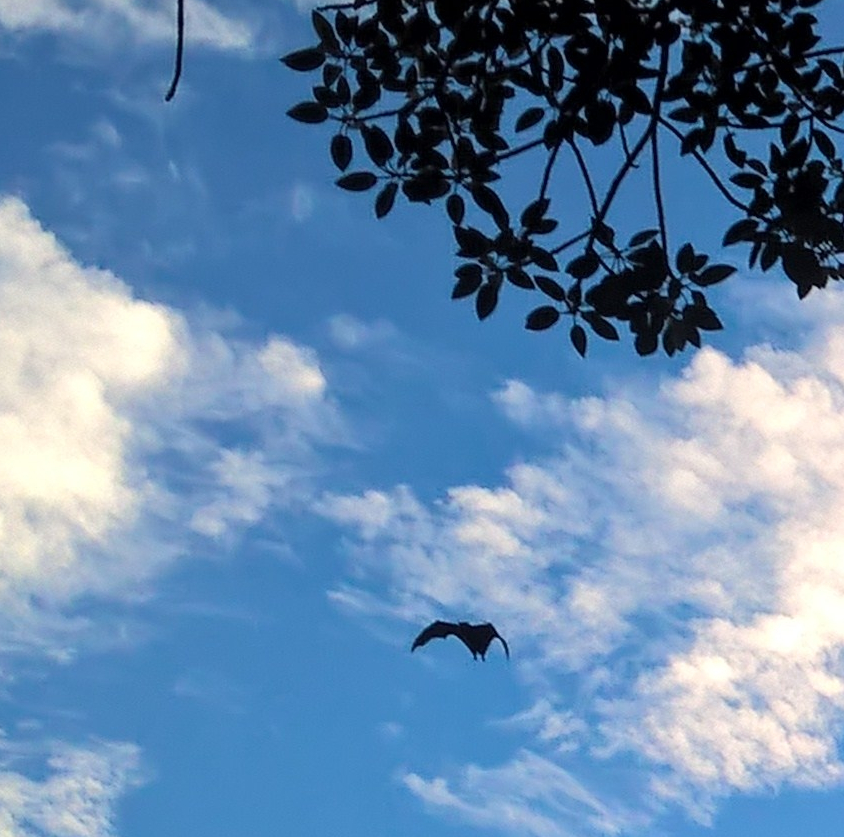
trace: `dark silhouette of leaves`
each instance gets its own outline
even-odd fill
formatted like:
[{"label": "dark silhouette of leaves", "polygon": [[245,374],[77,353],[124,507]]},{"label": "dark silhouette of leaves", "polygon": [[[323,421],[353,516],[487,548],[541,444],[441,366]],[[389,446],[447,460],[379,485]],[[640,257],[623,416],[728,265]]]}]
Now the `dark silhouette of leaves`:
[{"label": "dark silhouette of leaves", "polygon": [[480,265],[473,263],[463,265],[454,272],[458,279],[454,287],[452,294],[452,299],[459,299],[474,294],[482,284],[483,280],[483,273]]},{"label": "dark silhouette of leaves", "polygon": [[452,194],[447,201],[447,213],[452,223],[459,226],[462,222],[465,214],[465,204],[460,195]]},{"label": "dark silhouette of leaves", "polygon": [[575,349],[581,357],[585,357],[587,346],[587,338],[585,330],[579,324],[575,324],[570,331],[570,340]]},{"label": "dark silhouette of leaves", "polygon": [[560,284],[551,278],[538,274],[535,278],[535,284],[546,295],[559,302],[564,302],[566,298],[565,291]]},{"label": "dark silhouette of leaves", "polygon": [[351,162],[353,151],[352,142],[348,136],[341,134],[337,134],[332,138],[330,146],[330,154],[335,165],[342,171],[346,169]]},{"label": "dark silhouette of leaves", "polygon": [[381,218],[388,214],[394,205],[395,199],[398,189],[398,184],[395,182],[390,182],[381,190],[376,198],[375,205],[375,213],[377,218]]},{"label": "dark silhouette of leaves", "polygon": [[494,310],[498,303],[499,286],[495,283],[489,282],[482,285],[477,293],[476,300],[476,312],[478,319],[482,320],[489,316]]},{"label": "dark silhouette of leaves", "polygon": [[593,311],[584,311],[581,316],[590,326],[595,333],[606,340],[615,341],[619,341],[619,335],[617,330],[611,322]]},{"label": "dark silhouette of leaves", "polygon": [[382,129],[377,126],[366,126],[360,130],[363,136],[365,147],[370,158],[378,167],[383,167],[386,163],[394,154],[393,144],[388,136]]},{"label": "dark silhouette of leaves", "polygon": [[559,310],[553,306],[545,305],[535,309],[528,314],[526,320],[526,329],[537,331],[547,329],[554,325],[558,320],[560,316]]},{"label": "dark silhouette of leaves", "polygon": [[372,172],[361,171],[348,174],[341,177],[336,181],[337,185],[344,189],[351,191],[365,191],[373,187],[377,183],[377,178]]},{"label": "dark silhouette of leaves", "polygon": [[325,54],[321,48],[306,48],[291,53],[285,56],[280,59],[285,65],[291,69],[302,72],[309,71],[319,68],[325,62]]},{"label": "dark silhouette of leaves", "polygon": [[[540,292],[559,306],[534,307],[526,320],[532,329],[564,314],[572,318],[570,337],[577,353],[586,354],[586,326],[602,339],[617,340],[621,329],[629,331],[637,354],[679,353],[722,324],[704,293],[738,272],[715,253],[702,252],[691,229],[675,232],[670,196],[662,195],[665,178],[685,175],[663,170],[662,159],[670,155],[701,171],[734,214],[721,234],[724,247],[740,247],[750,268],[781,269],[801,297],[844,276],[844,164],[836,142],[844,130],[844,47],[821,44],[813,9],[824,0],[569,0],[551,3],[530,0],[367,0],[330,4],[311,14],[317,42],[281,58],[290,70],[317,73],[311,99],[289,109],[289,116],[303,123],[338,122],[330,143],[331,160],[342,173],[351,165],[354,133],[384,183],[375,200],[375,215],[383,218],[400,198],[429,205],[442,201],[454,232],[458,256],[470,261],[459,269],[453,297],[475,296],[476,313],[483,320],[496,308],[503,284]],[[617,210],[618,199],[636,169],[646,173],[635,230]],[[367,191],[379,181],[375,172],[344,173],[336,182],[349,191]],[[515,206],[506,176],[516,171],[520,187],[530,186],[530,165],[535,176],[533,195]]]},{"label": "dark silhouette of leaves", "polygon": [[539,123],[544,117],[545,113],[545,109],[540,107],[532,107],[524,111],[517,119],[515,125],[515,131],[520,132],[528,129]]},{"label": "dark silhouette of leaves", "polygon": [[736,272],[736,268],[728,265],[712,265],[704,270],[692,279],[696,284],[705,287],[723,281]]},{"label": "dark silhouette of leaves", "polygon": [[323,122],[328,119],[328,111],[325,106],[317,102],[304,102],[294,106],[287,111],[287,115],[296,120],[305,123],[315,124]]}]

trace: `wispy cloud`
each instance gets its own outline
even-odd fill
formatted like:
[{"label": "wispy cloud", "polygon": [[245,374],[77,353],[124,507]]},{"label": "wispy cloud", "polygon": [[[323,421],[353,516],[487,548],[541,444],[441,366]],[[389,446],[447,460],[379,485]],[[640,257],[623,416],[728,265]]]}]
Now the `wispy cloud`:
[{"label": "wispy cloud", "polygon": [[76,631],[78,624],[63,617],[63,608],[83,594],[136,597],[160,570],[191,551],[190,532],[218,539],[259,521],[270,509],[288,506],[309,497],[316,445],[343,443],[348,436],[314,351],[278,334],[260,343],[235,338],[167,307],[140,300],[111,272],[80,266],[17,198],[4,198],[0,210],[0,414],[0,648],[46,644],[64,630]]},{"label": "wispy cloud", "polygon": [[0,831],[6,837],[111,837],[115,834],[115,805],[125,793],[143,782],[138,749],[135,745],[121,742],[103,742],[84,747],[53,743],[46,759],[46,772],[40,767],[37,772],[44,778],[32,779],[20,767],[20,761],[33,761],[33,748],[16,746],[4,740],[0,745],[3,767],[0,771]]},{"label": "wispy cloud", "polygon": [[[139,43],[172,43],[174,38],[175,15],[174,6],[169,0],[83,0],[77,3],[70,0],[0,0],[0,27],[18,34],[51,32],[102,45],[114,45],[128,38]],[[203,0],[193,0],[186,4],[186,24],[193,44],[220,50],[237,51],[247,50],[252,46],[254,34],[247,23],[225,15]]]},{"label": "wispy cloud", "polygon": [[[505,413],[522,426],[543,428],[555,417],[564,446],[546,460],[513,464],[500,486],[465,485],[449,489],[438,503],[426,506],[406,487],[322,499],[321,512],[358,533],[353,552],[356,567],[372,584],[341,589],[339,596],[361,608],[372,607],[381,587],[390,613],[416,620],[439,613],[492,619],[519,649],[525,673],[541,685],[536,698],[577,676],[578,702],[553,708],[572,729],[590,729],[586,748],[599,762],[625,764],[627,753],[644,759],[641,811],[679,802],[695,818],[707,821],[722,796],[782,787],[823,788],[844,780],[837,739],[844,717],[844,521],[844,333],[839,322],[824,327],[798,352],[758,346],[737,361],[709,348],[697,353],[680,377],[636,394],[570,400],[534,393],[524,382],[509,382],[493,396]],[[483,818],[471,792],[433,780],[414,789],[444,799],[475,822]],[[521,717],[535,722],[537,738],[561,765],[567,756],[553,754],[552,708],[538,704]]]},{"label": "wispy cloud", "polygon": [[351,351],[378,346],[395,339],[398,335],[398,331],[393,324],[385,320],[377,320],[373,322],[365,322],[349,314],[336,314],[329,319],[329,328],[332,341],[341,349]]},{"label": "wispy cloud", "polygon": [[533,734],[539,741],[552,746],[557,751],[561,753],[577,750],[587,738],[588,728],[584,721],[569,710],[560,710],[546,697],[540,697],[531,707],[506,718],[493,720],[492,724],[498,727],[524,729]]},{"label": "wispy cloud", "polygon": [[568,771],[546,758],[528,750],[521,750],[505,765],[495,768],[483,768],[476,765],[466,765],[452,783],[441,777],[427,780],[414,773],[406,773],[402,779],[407,788],[430,806],[455,813],[477,825],[507,832],[535,837],[572,837],[576,835],[617,835],[640,823],[641,819],[618,805],[608,804],[600,799]]}]

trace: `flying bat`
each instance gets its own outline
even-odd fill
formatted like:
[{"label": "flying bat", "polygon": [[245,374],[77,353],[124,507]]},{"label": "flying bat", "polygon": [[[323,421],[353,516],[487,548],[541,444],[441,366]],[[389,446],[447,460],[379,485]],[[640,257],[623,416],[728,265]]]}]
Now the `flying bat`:
[{"label": "flying bat", "polygon": [[467,647],[475,660],[480,656],[481,660],[485,660],[485,656],[493,639],[499,639],[503,646],[506,656],[509,660],[509,649],[507,643],[491,623],[485,623],[473,625],[467,622],[452,623],[438,620],[429,625],[417,636],[412,645],[411,651],[424,645],[434,638],[444,638],[453,635],[460,639]]}]

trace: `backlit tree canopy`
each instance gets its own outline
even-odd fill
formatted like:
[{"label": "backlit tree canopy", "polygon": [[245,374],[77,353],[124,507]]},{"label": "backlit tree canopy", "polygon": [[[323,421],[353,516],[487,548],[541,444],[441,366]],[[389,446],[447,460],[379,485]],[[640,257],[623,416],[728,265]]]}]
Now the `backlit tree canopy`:
[{"label": "backlit tree canopy", "polygon": [[[506,284],[540,295],[525,324],[535,331],[565,323],[576,351],[585,355],[588,333],[616,341],[621,326],[629,330],[641,356],[663,348],[669,355],[701,341],[701,332],[722,327],[706,296],[708,288],[731,277],[736,267],[714,262],[685,231],[674,229],[664,203],[665,160],[672,156],[699,168],[735,213],[723,235],[723,245],[741,245],[752,268],[783,270],[801,297],[844,275],[844,166],[833,139],[844,111],[843,47],[822,45],[812,11],[821,0],[360,0],[321,7],[312,17],[317,43],[281,59],[291,69],[319,74],[310,99],[290,108],[289,115],[302,122],[334,125],[329,147],[342,189],[373,192],[376,217],[387,216],[397,199],[427,203],[442,202],[453,227],[459,263],[452,297],[472,297],[478,318],[492,313]],[[636,188],[642,188],[642,170],[648,173],[637,230],[613,215],[622,186],[637,168]],[[571,174],[582,183],[582,199],[572,197]],[[519,188],[511,188],[506,176],[518,165]],[[554,186],[566,174],[565,201]],[[532,164],[534,176],[526,185],[525,172]],[[504,197],[525,192],[523,201]]]}]

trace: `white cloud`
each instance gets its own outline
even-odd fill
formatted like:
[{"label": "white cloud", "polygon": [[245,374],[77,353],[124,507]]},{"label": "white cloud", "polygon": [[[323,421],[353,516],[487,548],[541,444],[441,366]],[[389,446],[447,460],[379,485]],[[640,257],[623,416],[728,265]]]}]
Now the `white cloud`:
[{"label": "white cloud", "polygon": [[523,382],[515,379],[509,379],[497,390],[493,392],[492,399],[511,421],[526,428],[534,428],[546,431],[553,427],[563,425],[567,419],[568,401],[558,393],[548,393],[540,394]]},{"label": "white cloud", "polygon": [[[47,771],[43,778],[31,779],[24,773],[9,769],[8,763],[0,771],[0,833],[5,837],[113,837],[115,833],[115,807],[118,800],[130,789],[142,783],[138,747],[124,742],[104,742],[90,747],[76,747],[55,744],[46,762]],[[21,758],[8,758],[9,747],[4,744],[1,749],[7,757],[3,760],[14,764]]]},{"label": "white cloud", "polygon": [[396,337],[397,333],[395,326],[384,320],[378,320],[368,323],[348,314],[337,314],[330,318],[329,325],[331,338],[338,347],[345,350],[352,351],[383,343]]},{"label": "white cloud", "polygon": [[587,724],[570,710],[558,710],[547,697],[541,697],[529,708],[506,718],[497,720],[492,723],[497,726],[527,729],[542,743],[553,746],[556,751],[562,753],[577,750],[586,738],[588,731]]},{"label": "white cloud", "polygon": [[638,822],[636,818],[617,805],[603,802],[568,771],[549,760],[529,750],[520,750],[509,764],[496,768],[484,768],[474,765],[467,765],[456,778],[455,787],[442,776],[427,780],[414,773],[407,773],[401,778],[406,787],[430,806],[450,810],[476,825],[533,837],[572,837],[586,834],[619,835]]},{"label": "white cloud", "polygon": [[[344,587],[339,594],[363,609],[371,605],[371,590],[385,589],[391,613],[413,619],[438,614],[491,619],[519,651],[514,657],[543,690],[559,691],[577,675],[578,706],[533,707],[521,719],[533,723],[538,742],[553,751],[559,742],[549,719],[589,724],[588,748],[596,759],[622,765],[630,752],[648,766],[641,809],[678,802],[698,819],[707,820],[721,797],[782,787],[823,788],[844,781],[838,741],[844,713],[844,527],[844,330],[832,323],[800,351],[784,352],[758,346],[737,362],[710,348],[697,353],[680,378],[635,395],[581,399],[561,405],[512,381],[495,397],[506,414],[522,425],[546,425],[548,403],[566,419],[564,450],[544,461],[513,465],[500,486],[456,486],[430,507],[406,488],[325,499],[321,512],[359,533],[354,548],[356,571],[372,581]],[[427,796],[457,794],[444,785],[427,783]],[[463,813],[476,822],[479,816],[471,805]]]},{"label": "white cloud", "polygon": [[[140,43],[173,43],[175,36],[175,5],[169,0],[91,0],[0,0],[0,27],[16,33],[39,32],[53,32],[103,44],[113,44],[126,37]],[[246,23],[227,16],[202,0],[192,0],[185,4],[186,31],[192,44],[222,50],[248,50],[252,45],[254,35]]]},{"label": "white cloud", "polygon": [[81,543],[102,544],[116,527],[134,519],[150,487],[129,461],[131,425],[128,415],[134,403],[160,391],[184,372],[186,361],[175,316],[164,308],[132,298],[125,287],[108,272],[76,267],[53,237],[42,230],[19,200],[8,199],[0,203],[0,352],[5,360],[0,369],[0,592],[33,585],[41,595],[67,595],[84,575],[77,547]]},{"label": "white cloud", "polygon": [[[237,339],[186,318],[172,309],[134,298],[129,288],[110,272],[81,266],[31,215],[20,199],[0,199],[0,474],[0,648],[44,645],[63,658],[69,653],[61,634],[82,630],[85,623],[63,617],[63,608],[81,595],[136,596],[161,569],[189,551],[189,531],[218,539],[264,519],[270,509],[302,501],[308,494],[316,444],[343,442],[347,435],[314,351],[276,334],[259,344]],[[236,427],[238,444],[220,443]]]},{"label": "white cloud", "polygon": [[226,534],[236,524],[256,524],[264,515],[276,496],[290,484],[292,475],[269,465],[260,451],[241,452],[234,450],[222,450],[219,459],[211,464],[210,469],[215,476],[215,497],[196,510],[190,521],[190,527],[195,531],[209,537],[219,537]]}]

